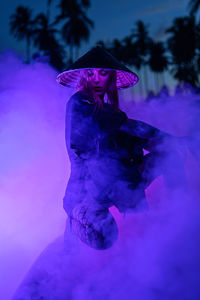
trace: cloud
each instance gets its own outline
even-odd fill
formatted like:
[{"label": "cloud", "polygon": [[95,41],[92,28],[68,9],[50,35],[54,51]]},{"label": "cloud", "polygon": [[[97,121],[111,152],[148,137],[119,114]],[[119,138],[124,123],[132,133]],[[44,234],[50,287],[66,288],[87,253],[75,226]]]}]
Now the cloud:
[{"label": "cloud", "polygon": [[142,9],[137,12],[138,15],[140,15],[140,17],[153,16],[161,14],[171,13],[177,11],[186,9],[187,5],[186,1],[173,0],[169,0],[167,1],[162,1],[155,4],[150,3],[152,4],[147,5],[145,9]]}]

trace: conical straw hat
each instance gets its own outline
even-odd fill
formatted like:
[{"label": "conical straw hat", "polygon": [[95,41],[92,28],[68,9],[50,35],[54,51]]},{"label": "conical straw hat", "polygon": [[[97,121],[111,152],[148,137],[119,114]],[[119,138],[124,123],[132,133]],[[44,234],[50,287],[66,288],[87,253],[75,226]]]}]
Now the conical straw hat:
[{"label": "conical straw hat", "polygon": [[124,89],[133,86],[137,83],[139,79],[137,75],[121,63],[114,57],[102,47],[98,46],[93,48],[77,60],[66,70],[58,75],[56,80],[61,84],[68,87],[76,88],[80,78],[81,74],[81,70],[86,69],[101,68],[105,69],[116,70],[116,85],[118,89]]}]

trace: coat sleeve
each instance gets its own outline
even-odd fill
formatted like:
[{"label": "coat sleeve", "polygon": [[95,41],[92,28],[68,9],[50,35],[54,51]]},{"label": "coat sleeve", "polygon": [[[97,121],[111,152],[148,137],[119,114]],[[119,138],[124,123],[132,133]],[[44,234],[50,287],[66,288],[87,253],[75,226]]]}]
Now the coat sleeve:
[{"label": "coat sleeve", "polygon": [[67,105],[66,114],[66,122],[65,133],[66,143],[69,154],[74,154],[79,157],[85,159],[94,154],[96,150],[96,140],[97,134],[93,117],[93,112],[94,106],[89,100],[79,96],[72,96],[69,101]]},{"label": "coat sleeve", "polygon": [[173,139],[173,136],[163,131],[144,122],[136,120],[131,119],[127,119],[123,124],[120,129],[125,131],[131,135],[142,139],[143,147],[145,149],[149,151],[159,150],[159,146],[163,144],[165,142],[164,141]]}]

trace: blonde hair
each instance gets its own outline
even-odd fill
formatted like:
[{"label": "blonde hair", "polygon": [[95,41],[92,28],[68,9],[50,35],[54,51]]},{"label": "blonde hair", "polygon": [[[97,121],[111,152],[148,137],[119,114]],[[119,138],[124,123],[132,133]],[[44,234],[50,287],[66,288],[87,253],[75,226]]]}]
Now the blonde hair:
[{"label": "blonde hair", "polygon": [[[106,93],[107,98],[107,102],[111,104],[112,105],[114,110],[118,111],[119,109],[119,100],[118,91],[116,85],[116,71],[114,70],[110,70],[109,79],[107,88]],[[86,92],[92,95],[96,105],[97,110],[101,109],[102,107],[102,101],[98,95],[91,89],[88,83],[88,69],[84,70],[80,70],[81,74],[80,79],[78,83],[77,88],[78,90]]]}]

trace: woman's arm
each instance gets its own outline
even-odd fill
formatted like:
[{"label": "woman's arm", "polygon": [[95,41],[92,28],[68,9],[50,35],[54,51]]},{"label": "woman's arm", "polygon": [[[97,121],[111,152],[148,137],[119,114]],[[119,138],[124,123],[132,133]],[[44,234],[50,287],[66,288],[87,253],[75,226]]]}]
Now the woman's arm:
[{"label": "woman's arm", "polygon": [[67,104],[66,115],[66,122],[65,135],[67,148],[69,152],[74,152],[78,156],[84,159],[94,153],[96,149],[96,135],[97,135],[95,126],[93,118],[93,114],[94,106],[88,99],[83,97],[80,92],[72,96]]},{"label": "woman's arm", "polygon": [[172,140],[174,137],[166,132],[162,131],[157,128],[150,125],[144,122],[136,120],[131,119],[127,119],[122,125],[119,129],[123,130],[131,135],[146,140],[143,144],[144,149],[148,150],[149,151],[158,150],[160,145],[161,145],[166,141]]}]

